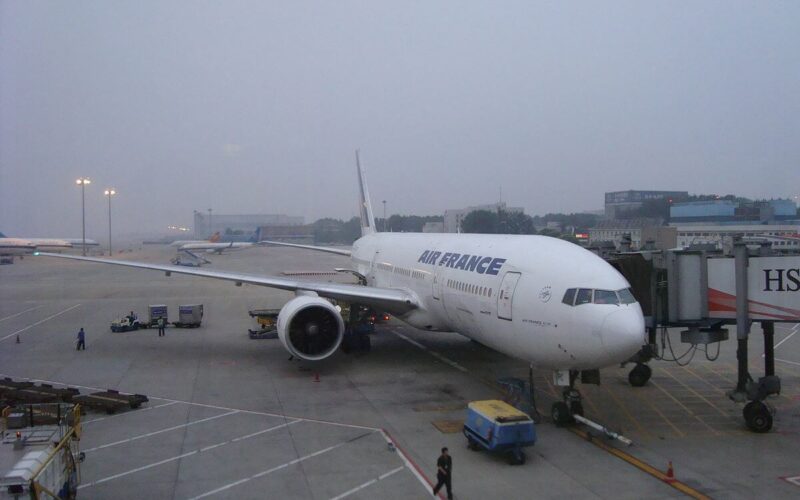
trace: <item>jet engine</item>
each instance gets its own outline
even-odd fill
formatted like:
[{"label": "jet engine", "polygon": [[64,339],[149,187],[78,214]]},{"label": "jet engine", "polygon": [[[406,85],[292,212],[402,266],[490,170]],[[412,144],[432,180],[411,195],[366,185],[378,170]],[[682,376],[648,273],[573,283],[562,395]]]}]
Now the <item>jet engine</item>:
[{"label": "jet engine", "polygon": [[345,329],[343,320],[339,311],[328,301],[319,297],[309,295],[296,297],[285,304],[278,315],[277,324],[278,336],[283,345],[292,355],[305,360],[316,361],[327,358],[335,352],[341,343],[343,338]]}]

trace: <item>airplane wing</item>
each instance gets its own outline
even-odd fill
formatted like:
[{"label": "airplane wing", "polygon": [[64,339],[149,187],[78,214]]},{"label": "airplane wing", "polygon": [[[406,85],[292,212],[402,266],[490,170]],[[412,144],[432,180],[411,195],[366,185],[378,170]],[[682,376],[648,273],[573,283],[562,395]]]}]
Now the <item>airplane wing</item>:
[{"label": "airplane wing", "polygon": [[298,280],[272,276],[265,276],[209,270],[171,265],[164,265],[127,261],[38,252],[35,255],[123,266],[165,272],[168,276],[174,273],[231,281],[238,285],[244,283],[292,291],[305,291],[314,292],[320,296],[333,299],[357,303],[375,307],[392,314],[402,314],[418,307],[419,303],[417,297],[411,293],[400,289],[379,288],[356,285]]},{"label": "airplane wing", "polygon": [[343,249],[329,247],[325,247],[312,245],[307,245],[283,242],[262,240],[257,243],[262,244],[278,246],[283,246],[299,248],[318,251],[322,252],[331,253],[339,255],[349,256],[351,255],[351,251]]}]

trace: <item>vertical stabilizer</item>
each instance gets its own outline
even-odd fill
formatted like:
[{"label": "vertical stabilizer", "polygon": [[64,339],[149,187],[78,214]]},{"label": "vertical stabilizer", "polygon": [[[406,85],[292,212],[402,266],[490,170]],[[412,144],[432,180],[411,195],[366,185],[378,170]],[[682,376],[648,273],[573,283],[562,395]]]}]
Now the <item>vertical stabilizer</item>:
[{"label": "vertical stabilizer", "polygon": [[359,186],[359,191],[360,197],[359,202],[362,236],[374,233],[375,231],[375,226],[374,217],[365,176],[360,164],[359,153],[360,152],[356,151],[356,158]]}]

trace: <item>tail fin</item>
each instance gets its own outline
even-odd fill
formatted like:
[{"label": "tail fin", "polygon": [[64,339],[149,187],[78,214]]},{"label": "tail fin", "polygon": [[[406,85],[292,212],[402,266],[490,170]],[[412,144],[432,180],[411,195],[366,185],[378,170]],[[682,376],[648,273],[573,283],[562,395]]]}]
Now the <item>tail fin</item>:
[{"label": "tail fin", "polygon": [[356,150],[356,158],[360,192],[360,201],[359,205],[360,209],[361,226],[362,236],[374,233],[375,231],[375,223],[366,180],[363,170],[360,165],[359,153]]},{"label": "tail fin", "polygon": [[214,243],[219,242],[221,237],[220,238],[220,233],[217,231],[210,237],[209,242]]}]

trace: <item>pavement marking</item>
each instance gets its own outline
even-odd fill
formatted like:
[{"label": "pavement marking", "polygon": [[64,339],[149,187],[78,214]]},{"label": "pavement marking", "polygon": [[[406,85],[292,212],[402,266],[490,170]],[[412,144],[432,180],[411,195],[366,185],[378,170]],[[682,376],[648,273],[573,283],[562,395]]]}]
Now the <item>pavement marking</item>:
[{"label": "pavement marking", "polygon": [[464,373],[470,373],[467,369],[461,365],[430,349],[425,346],[392,328],[388,330],[398,337],[427,352],[435,358],[452,367]]},{"label": "pavement marking", "polygon": [[88,449],[82,451],[87,453],[114,446],[141,439],[155,435],[202,423],[224,417],[238,413],[241,413],[237,410],[186,423],[140,435]]},{"label": "pavement marking", "polygon": [[428,490],[432,489],[433,483],[425,475],[417,464],[411,460],[407,454],[389,434],[384,428],[379,430],[386,442],[394,446],[397,451],[399,451],[399,455],[407,468],[411,471],[420,483]]},{"label": "pavement marking", "polygon": [[83,304],[77,304],[66,309],[25,327],[4,337],[0,338],[0,342],[26,331],[32,328],[61,315],[74,309],[81,306]]},{"label": "pavement marking", "polygon": [[134,414],[138,414],[143,412],[177,404],[179,402],[169,402],[164,404],[139,409],[135,412],[129,412],[119,413],[112,415],[107,416],[81,422],[82,425],[84,425],[109,419],[112,418]]},{"label": "pavement marking", "polygon": [[293,421],[282,424],[247,435],[232,439],[202,448],[188,452],[140,467],[110,476],[88,483],[79,486],[79,489],[87,488],[99,484],[155,467],[193,455],[205,452],[215,448],[239,441],[279,429],[300,422],[300,420],[293,420]]},{"label": "pavement marking", "polygon": [[781,479],[790,483],[796,486],[800,486],[800,476],[795,476],[793,477],[782,477]]},{"label": "pavement marking", "polygon": [[264,476],[287,467],[331,451],[351,442],[358,437],[350,440],[344,441],[326,448],[295,459],[285,463],[260,472],[239,480],[232,482],[220,487],[191,498],[191,500],[195,500],[206,497],[211,496],[239,485]]},{"label": "pavement marking", "polygon": [[798,323],[789,331],[792,332],[788,335],[778,343],[774,345],[773,349],[776,349],[800,331],[800,330],[797,329],[800,328],[800,323]]},{"label": "pavement marking", "polygon": [[401,466],[390,471],[379,476],[379,477],[366,482],[360,485],[337,496],[331,498],[330,500],[339,500],[346,497],[351,495],[367,487],[393,475],[405,468]]},{"label": "pavement marking", "polygon": [[[411,460],[407,454],[388,433],[385,429],[360,425],[329,421],[318,419],[312,419],[280,414],[241,409],[172,399],[153,396],[149,398],[174,403],[180,403],[195,406],[237,412],[246,414],[284,418],[290,418],[300,421],[316,423],[335,426],[380,432],[384,437],[388,443],[392,443],[396,448],[401,458],[408,468],[426,489],[431,488],[433,484],[416,464]],[[14,376],[4,373],[0,375],[13,378],[18,378],[35,382],[54,384],[63,386],[80,388],[90,390],[105,390],[100,388],[75,384],[68,384],[63,382]]]},{"label": "pavement marking", "polygon": [[621,459],[629,464],[658,479],[688,496],[697,500],[712,500],[708,496],[678,480],[669,477],[664,473],[647,463],[624,451],[609,445],[603,442],[605,438],[599,439],[587,432],[570,426],[569,430],[607,452]]},{"label": "pavement marking", "polygon": [[677,382],[677,383],[685,388],[692,394],[703,401],[710,406],[719,412],[722,416],[729,417],[730,415],[718,407],[691,387],[680,380],[673,375],[667,370],[662,370],[666,374]]},{"label": "pavement marking", "polygon": [[777,361],[794,365],[800,366],[800,362],[791,361],[777,358],[774,358],[775,361]]},{"label": "pavement marking", "polygon": [[25,310],[9,316],[0,319],[0,322],[19,316],[27,312],[29,312],[42,307],[43,306],[39,305]]}]

